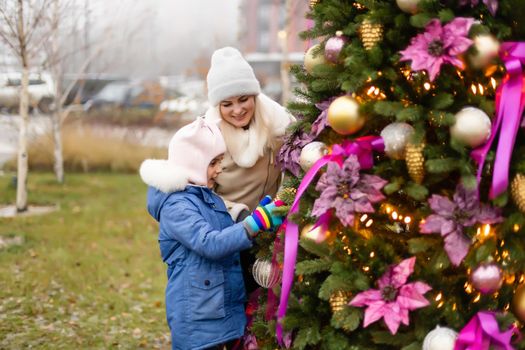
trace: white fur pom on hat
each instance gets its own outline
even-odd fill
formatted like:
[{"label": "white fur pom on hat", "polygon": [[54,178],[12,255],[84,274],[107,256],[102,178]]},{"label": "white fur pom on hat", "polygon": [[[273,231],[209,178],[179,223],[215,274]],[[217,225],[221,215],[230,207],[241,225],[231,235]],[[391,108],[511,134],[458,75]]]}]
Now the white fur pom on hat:
[{"label": "white fur pom on hat", "polygon": [[214,158],[226,151],[225,143],[219,128],[215,123],[206,121],[201,116],[193,122],[183,127],[176,132],[169,143],[168,154],[168,160],[163,160],[149,159],[144,161],[140,168],[140,176],[145,183],[158,189],[166,193],[183,190],[188,183],[207,186],[207,170],[210,163]]},{"label": "white fur pom on hat", "polygon": [[207,76],[208,98],[209,102],[212,106],[216,106],[223,100],[227,98],[242,95],[258,95],[261,91],[259,82],[256,77],[252,68],[237,49],[230,47],[225,47],[215,51],[212,56],[211,61],[211,66]]}]

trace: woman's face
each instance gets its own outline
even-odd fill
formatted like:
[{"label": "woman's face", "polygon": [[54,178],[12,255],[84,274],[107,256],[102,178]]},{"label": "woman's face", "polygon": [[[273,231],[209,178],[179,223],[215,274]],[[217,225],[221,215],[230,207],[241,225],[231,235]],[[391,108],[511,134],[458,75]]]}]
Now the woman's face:
[{"label": "woman's face", "polygon": [[237,96],[226,99],[220,102],[219,107],[221,116],[225,121],[234,126],[238,128],[242,128],[248,126],[255,113],[255,96],[251,95],[240,95],[242,96]]}]

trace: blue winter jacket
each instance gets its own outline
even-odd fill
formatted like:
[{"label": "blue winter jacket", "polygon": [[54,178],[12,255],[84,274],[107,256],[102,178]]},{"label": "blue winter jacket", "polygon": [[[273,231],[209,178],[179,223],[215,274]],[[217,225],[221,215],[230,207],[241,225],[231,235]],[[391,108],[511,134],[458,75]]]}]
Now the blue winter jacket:
[{"label": "blue winter jacket", "polygon": [[239,257],[239,251],[249,248],[252,244],[241,223],[234,224],[221,198],[208,188],[189,185],[183,191],[168,193],[162,192],[152,187],[148,187],[148,211],[159,223],[159,244],[163,260],[168,266],[168,281],[166,291],[166,314],[172,337],[172,349],[205,349],[215,345],[239,338],[243,335],[246,322],[244,307],[246,297]]}]

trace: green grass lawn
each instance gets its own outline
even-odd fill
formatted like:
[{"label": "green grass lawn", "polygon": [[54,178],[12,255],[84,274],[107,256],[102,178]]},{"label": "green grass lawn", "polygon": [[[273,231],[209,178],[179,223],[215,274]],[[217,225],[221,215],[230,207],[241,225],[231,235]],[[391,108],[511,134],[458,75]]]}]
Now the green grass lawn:
[{"label": "green grass lawn", "polygon": [[[10,218],[0,218],[0,236],[23,236],[23,245],[0,250],[0,349],[24,349],[28,348],[49,349],[169,349],[169,331],[166,324],[164,307],[165,267],[160,258],[157,242],[157,224],[147,213],[145,208],[146,188],[137,175],[107,174],[75,174],[66,176],[66,184],[58,185],[51,174],[30,173],[28,181],[29,203],[43,205],[58,204],[59,211],[41,216]],[[11,182],[11,175],[0,176],[0,204],[14,204],[16,194]]]}]

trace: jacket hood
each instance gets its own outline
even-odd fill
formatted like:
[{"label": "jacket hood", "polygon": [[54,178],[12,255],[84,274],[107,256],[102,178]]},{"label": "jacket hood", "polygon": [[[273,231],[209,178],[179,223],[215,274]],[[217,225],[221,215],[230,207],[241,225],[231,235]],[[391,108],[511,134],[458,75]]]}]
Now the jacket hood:
[{"label": "jacket hood", "polygon": [[171,193],[166,193],[159,190],[150,186],[147,193],[147,209],[150,215],[158,222],[160,221],[160,213],[163,206],[166,201],[169,197]]}]

